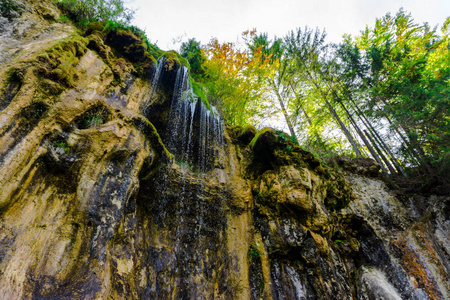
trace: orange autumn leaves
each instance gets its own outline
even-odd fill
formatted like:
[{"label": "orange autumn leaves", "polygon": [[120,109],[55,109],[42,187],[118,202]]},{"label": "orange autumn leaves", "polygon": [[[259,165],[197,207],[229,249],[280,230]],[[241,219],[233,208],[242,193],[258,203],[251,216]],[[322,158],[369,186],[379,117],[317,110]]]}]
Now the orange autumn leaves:
[{"label": "orange autumn leaves", "polygon": [[[247,47],[239,48],[237,44],[228,42],[224,43],[220,43],[214,37],[203,49],[206,59],[204,66],[206,73],[206,77],[205,84],[215,105],[219,106],[225,117],[231,125],[243,125],[251,123],[256,118],[261,117],[264,113],[265,109],[268,105],[266,96],[269,90],[265,78],[275,71],[274,62],[270,63],[270,57],[265,57],[261,48],[256,49],[254,53],[250,53]],[[248,31],[243,33],[242,38],[244,42],[255,35],[256,31]]]}]

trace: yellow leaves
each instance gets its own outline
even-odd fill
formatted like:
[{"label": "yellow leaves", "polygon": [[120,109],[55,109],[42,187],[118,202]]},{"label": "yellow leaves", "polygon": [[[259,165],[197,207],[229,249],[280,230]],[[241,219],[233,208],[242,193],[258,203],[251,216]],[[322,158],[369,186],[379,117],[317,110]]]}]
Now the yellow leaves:
[{"label": "yellow leaves", "polygon": [[248,30],[243,32],[241,35],[246,44],[249,44],[257,34],[257,32],[256,28],[251,29],[253,30]]},{"label": "yellow leaves", "polygon": [[[207,58],[204,64],[206,75],[209,80],[207,84],[209,90],[213,97],[220,99],[222,110],[224,111],[226,119],[233,125],[244,125],[249,123],[253,114],[258,107],[258,103],[262,101],[265,93],[268,89],[265,78],[273,72],[269,57],[264,57],[262,49],[257,49],[254,54],[248,52],[239,48],[234,43],[220,43],[217,39],[213,39],[203,48],[204,53]],[[255,35],[257,31],[253,30],[242,34],[250,37]]]},{"label": "yellow leaves", "polygon": [[447,17],[441,29],[442,32],[445,37],[446,35],[447,39],[449,34],[450,34],[450,17]]}]

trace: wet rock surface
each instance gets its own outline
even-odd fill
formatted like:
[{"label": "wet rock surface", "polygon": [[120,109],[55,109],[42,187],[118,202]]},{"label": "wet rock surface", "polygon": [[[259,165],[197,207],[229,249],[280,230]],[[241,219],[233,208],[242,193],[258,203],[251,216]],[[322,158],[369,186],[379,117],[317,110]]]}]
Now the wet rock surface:
[{"label": "wet rock surface", "polygon": [[156,66],[152,57],[133,57],[145,50],[137,37],[124,32],[102,36],[94,27],[83,33],[70,24],[58,22],[59,10],[49,1],[22,1],[23,13],[10,19],[0,18],[0,79],[0,299],[449,299],[450,220],[449,198],[435,196],[396,196],[376,177],[377,167],[372,161],[341,160],[344,172],[328,169],[310,153],[279,137],[275,131],[268,129],[258,132],[253,128],[230,128],[225,126],[219,116],[192,94],[185,68],[170,56],[160,59]]}]

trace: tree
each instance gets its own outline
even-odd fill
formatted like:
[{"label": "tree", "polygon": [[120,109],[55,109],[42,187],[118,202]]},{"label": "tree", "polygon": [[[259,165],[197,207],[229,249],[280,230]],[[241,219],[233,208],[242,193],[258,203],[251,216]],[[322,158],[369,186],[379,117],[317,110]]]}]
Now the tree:
[{"label": "tree", "polygon": [[401,10],[394,16],[388,14],[377,20],[374,28],[367,28],[357,40],[358,47],[364,51],[367,58],[370,62],[371,71],[368,79],[369,93],[369,99],[365,113],[372,116],[386,119],[390,124],[391,130],[395,131],[401,138],[402,142],[401,150],[405,159],[409,153],[414,158],[407,163],[414,164],[417,160],[427,173],[433,174],[435,168],[439,168],[450,147],[450,124],[449,120],[450,94],[448,87],[450,76],[448,36],[449,26],[449,17],[445,22],[440,36],[426,24],[420,25],[415,23],[410,14]]},{"label": "tree", "polygon": [[97,21],[113,21],[124,24],[129,24],[133,18],[134,11],[125,7],[123,0],[57,0],[56,2],[69,16],[73,20],[82,24]]},{"label": "tree", "polygon": [[204,65],[206,58],[201,48],[200,43],[195,38],[191,38],[186,42],[182,43],[180,50],[180,54],[187,59],[190,65],[190,73],[197,81],[201,81],[201,78],[205,75]]},{"label": "tree", "polygon": [[285,83],[289,62],[284,55],[284,46],[281,39],[276,38],[272,41],[269,40],[267,33],[256,35],[256,32],[245,32],[244,34],[251,38],[247,38],[247,44],[253,56],[261,56],[261,65],[268,61],[271,68],[272,68],[272,72],[268,72],[265,74],[269,76],[263,79],[266,80],[272,91],[275,95],[291,135],[297,142],[297,136],[294,129],[294,125],[291,119],[291,115],[288,111],[288,104],[290,96],[290,91],[289,86]]},{"label": "tree", "polygon": [[266,83],[260,79],[265,77],[265,73],[270,72],[269,61],[261,63],[262,53],[252,56],[247,51],[238,49],[233,43],[226,43],[220,44],[217,39],[212,39],[209,44],[205,46],[204,51],[207,59],[204,64],[205,68],[204,84],[207,87],[209,100],[221,110],[226,120],[232,125],[245,125],[255,123],[265,116],[266,106],[265,96],[267,91]]},{"label": "tree", "polygon": [[324,71],[327,67],[326,60],[322,57],[326,54],[325,33],[318,30],[314,31],[306,27],[304,31],[299,28],[295,31],[291,31],[285,38],[286,50],[293,63],[295,76],[302,79],[309,84],[318,94],[339,126],[341,130],[348,140],[357,156],[362,155],[354,138],[330,101],[330,91],[325,82]]}]

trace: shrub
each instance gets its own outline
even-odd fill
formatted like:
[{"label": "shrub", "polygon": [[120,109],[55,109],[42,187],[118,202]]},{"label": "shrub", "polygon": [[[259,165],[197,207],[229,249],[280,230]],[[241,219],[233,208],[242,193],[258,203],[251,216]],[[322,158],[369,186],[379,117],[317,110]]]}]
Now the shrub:
[{"label": "shrub", "polygon": [[257,258],[261,256],[261,253],[260,246],[251,245],[249,246],[248,255],[253,258]]},{"label": "shrub", "polygon": [[123,0],[54,0],[59,7],[73,20],[84,25],[88,24],[89,22],[100,21],[113,21],[125,24],[127,24],[133,19],[134,11],[125,7]]},{"label": "shrub", "polygon": [[0,15],[10,20],[21,15],[21,10],[19,6],[14,2],[10,0],[4,0],[0,2]]},{"label": "shrub", "polygon": [[95,107],[86,112],[82,117],[78,124],[78,128],[80,129],[84,129],[96,127],[101,125],[105,123],[109,120],[109,113],[107,109],[103,107]]}]

